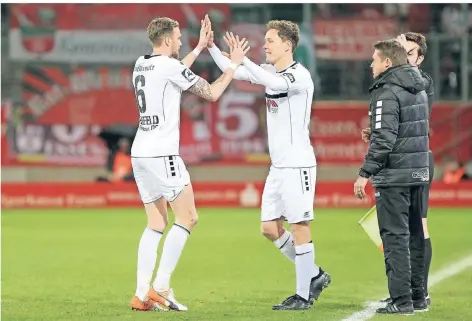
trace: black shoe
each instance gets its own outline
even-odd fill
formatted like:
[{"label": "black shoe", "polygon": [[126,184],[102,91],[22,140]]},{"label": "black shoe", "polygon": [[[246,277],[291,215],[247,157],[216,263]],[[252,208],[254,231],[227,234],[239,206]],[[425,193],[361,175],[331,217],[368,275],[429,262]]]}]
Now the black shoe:
[{"label": "black shoe", "polygon": [[303,298],[297,294],[296,294],[287,298],[281,303],[272,307],[273,310],[307,310],[311,308],[311,305],[309,301]]},{"label": "black shoe", "polygon": [[426,299],[422,298],[424,299],[414,300],[413,299],[413,303],[414,311],[417,312],[425,312],[429,311],[429,306]]},{"label": "black shoe", "polygon": [[316,299],[317,301],[319,297],[324,289],[328,287],[331,282],[331,278],[329,274],[320,269],[320,271],[319,275],[311,279],[309,297],[310,304],[313,304]]},{"label": "black shoe", "polygon": [[399,307],[396,304],[392,303],[388,303],[386,307],[377,309],[375,313],[382,314],[395,314],[406,315],[410,315],[414,314],[415,311],[413,307],[413,304],[410,304]]},{"label": "black shoe", "polygon": [[389,304],[387,303],[392,303],[392,300],[389,296],[388,298],[380,300],[378,301],[381,303],[385,303]]}]

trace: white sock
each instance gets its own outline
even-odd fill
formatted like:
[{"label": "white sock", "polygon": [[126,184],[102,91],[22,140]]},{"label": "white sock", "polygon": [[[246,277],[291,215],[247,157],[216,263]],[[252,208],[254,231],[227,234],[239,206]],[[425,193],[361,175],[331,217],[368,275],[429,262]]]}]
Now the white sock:
[{"label": "white sock", "polygon": [[146,228],[144,231],[140,240],[138,251],[137,270],[137,286],[135,295],[142,301],[145,301],[150,285],[154,270],[157,256],[157,250],[162,236],[161,232]]},{"label": "white sock", "polygon": [[319,266],[317,264],[316,266],[315,259],[316,261],[315,248],[313,242],[308,243],[311,244],[313,249],[313,277],[317,277],[319,274],[321,270]]},{"label": "white sock", "polygon": [[167,235],[164,243],[163,250],[159,266],[153,286],[156,291],[160,292],[169,290],[170,286],[170,278],[175,269],[184,247],[190,232],[185,228],[175,223]]},{"label": "white sock", "polygon": [[282,253],[284,255],[293,262],[295,262],[295,259],[296,255],[294,245],[293,238],[291,233],[285,230],[284,234],[278,239],[273,242],[275,246],[277,246]]},{"label": "white sock", "polygon": [[309,299],[309,292],[311,280],[313,278],[314,268],[313,270],[314,260],[314,248],[313,243],[308,243],[304,244],[295,246],[296,258],[295,257],[296,274],[297,294],[307,300]]}]

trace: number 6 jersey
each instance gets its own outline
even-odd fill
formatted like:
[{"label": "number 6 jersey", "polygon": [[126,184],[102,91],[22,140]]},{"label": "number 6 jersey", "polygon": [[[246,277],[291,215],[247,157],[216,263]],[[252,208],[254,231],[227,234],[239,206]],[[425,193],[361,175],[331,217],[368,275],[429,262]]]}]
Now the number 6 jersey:
[{"label": "number 6 jersey", "polygon": [[167,56],[157,55],[146,55],[138,58],[135,64],[132,79],[135,92],[136,103],[139,111],[139,126],[131,150],[131,157],[157,157],[175,155],[179,155],[180,128],[180,111],[181,93],[195,84],[200,78],[178,60]]}]

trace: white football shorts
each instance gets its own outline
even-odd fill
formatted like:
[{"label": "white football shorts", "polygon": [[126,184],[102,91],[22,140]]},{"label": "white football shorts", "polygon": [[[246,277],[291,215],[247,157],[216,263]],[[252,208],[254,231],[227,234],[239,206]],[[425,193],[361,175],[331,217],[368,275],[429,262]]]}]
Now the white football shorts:
[{"label": "white football shorts", "polygon": [[149,158],[144,158],[132,157],[132,163],[133,171],[138,190],[144,204],[153,202],[163,197],[170,202],[174,200],[190,182],[190,176],[183,161],[179,155],[174,156],[169,156]]},{"label": "white football shorts", "polygon": [[316,166],[307,168],[279,168],[271,167],[268,176],[266,180],[262,197],[261,212],[261,221],[270,221],[284,217],[290,224],[313,220],[314,216],[313,210],[314,204],[316,177]]}]

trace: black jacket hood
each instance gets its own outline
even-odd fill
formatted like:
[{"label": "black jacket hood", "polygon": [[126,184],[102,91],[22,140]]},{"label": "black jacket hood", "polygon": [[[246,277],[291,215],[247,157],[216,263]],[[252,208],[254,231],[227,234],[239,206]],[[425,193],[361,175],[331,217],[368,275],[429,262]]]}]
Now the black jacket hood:
[{"label": "black jacket hood", "polygon": [[373,84],[369,89],[369,92],[386,84],[390,84],[398,86],[403,88],[410,93],[415,94],[420,92],[426,89],[425,80],[422,76],[418,68],[407,64],[405,65],[396,66],[388,69],[376,77]]}]

